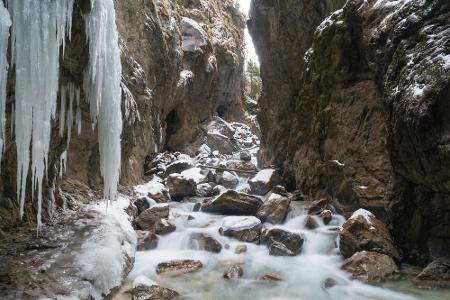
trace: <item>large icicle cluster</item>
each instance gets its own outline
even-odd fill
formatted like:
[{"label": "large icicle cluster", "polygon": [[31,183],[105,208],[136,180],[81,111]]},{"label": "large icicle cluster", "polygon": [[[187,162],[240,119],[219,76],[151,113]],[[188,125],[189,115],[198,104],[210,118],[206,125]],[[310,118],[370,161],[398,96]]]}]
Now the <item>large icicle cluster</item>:
[{"label": "large icicle cluster", "polygon": [[86,19],[86,29],[89,40],[89,64],[84,81],[84,89],[87,100],[89,100],[91,117],[93,122],[98,123],[98,127],[101,173],[104,180],[104,199],[115,199],[117,195],[117,186],[119,181],[121,158],[120,138],[122,130],[121,99],[121,64],[118,34],[115,19],[115,13],[113,0],[97,0],[92,2],[91,12]]},{"label": "large icicle cluster", "polygon": [[51,119],[55,117],[58,89],[60,48],[71,29],[72,18],[73,0],[44,1],[38,0],[19,1],[15,0],[7,0],[7,5],[12,18],[12,38],[11,42],[12,62],[16,67],[15,106],[15,128],[17,152],[17,189],[20,202],[20,215],[23,216],[26,184],[30,162],[30,144],[31,146],[31,174],[33,190],[37,192],[38,200],[38,227],[41,223],[42,185],[47,165],[51,132]]},{"label": "large icicle cluster", "polygon": [[8,10],[4,6],[2,2],[0,2],[0,167],[5,144],[5,118],[6,96],[6,85],[8,69],[7,54],[9,34],[9,29],[11,25],[11,21]]},{"label": "large icicle cluster", "polygon": [[[0,161],[5,139],[5,118],[6,86],[8,63],[6,56],[9,34],[11,26],[11,65],[15,65],[16,77],[14,110],[13,114],[17,149],[17,196],[20,202],[20,216],[23,217],[27,179],[30,166],[33,191],[33,198],[37,193],[38,209],[38,228],[41,223],[42,186],[47,167],[50,144],[52,119],[56,118],[57,101],[60,71],[59,66],[61,47],[64,54],[66,36],[70,38],[74,0],[6,0],[7,10],[0,0]],[[89,65],[85,75],[84,89],[86,100],[90,102],[92,122],[98,125],[101,171],[104,181],[104,195],[106,199],[115,199],[117,195],[117,188],[120,172],[121,154],[120,139],[122,128],[121,99],[121,66],[119,45],[113,0],[91,0],[91,12],[85,17],[87,34],[89,42]],[[61,87],[61,101],[59,117],[61,136],[67,125],[69,142],[73,124],[76,118],[78,135],[81,129],[80,90],[72,82]],[[78,106],[74,116],[73,108],[75,100]]]}]

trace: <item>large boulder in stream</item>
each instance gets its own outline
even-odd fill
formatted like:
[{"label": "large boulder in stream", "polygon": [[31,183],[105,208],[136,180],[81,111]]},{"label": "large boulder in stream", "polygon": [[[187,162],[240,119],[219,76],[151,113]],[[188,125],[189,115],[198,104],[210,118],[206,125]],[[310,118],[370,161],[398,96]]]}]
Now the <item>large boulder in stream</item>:
[{"label": "large boulder in stream", "polygon": [[249,179],[248,183],[250,187],[252,192],[257,195],[264,195],[268,193],[273,187],[281,183],[281,178],[278,173],[275,169],[266,169],[259,171],[253,178]]},{"label": "large boulder in stream", "polygon": [[188,260],[174,260],[166,262],[159,263],[156,267],[156,273],[160,275],[171,276],[176,276],[197,271],[201,269],[203,266],[202,262],[197,260],[192,260],[186,259]]},{"label": "large boulder in stream", "polygon": [[219,175],[219,181],[218,183],[228,189],[232,189],[236,188],[239,182],[239,180],[238,176],[230,172],[226,171],[223,172],[223,173]]},{"label": "large boulder in stream", "polygon": [[344,258],[348,258],[357,252],[363,251],[363,250],[376,252],[388,255],[398,262],[402,257],[394,244],[390,234],[386,226],[371,213],[368,211],[363,209],[359,209],[341,226],[339,234],[340,238],[340,251]]},{"label": "large boulder in stream", "polygon": [[419,283],[424,284],[422,283],[430,282],[434,285],[446,286],[450,286],[450,260],[443,258],[439,258],[434,260],[429,264],[425,268],[419,275],[417,275],[416,279]]},{"label": "large boulder in stream", "polygon": [[172,200],[180,200],[185,197],[189,197],[196,196],[197,192],[197,185],[195,181],[180,174],[176,173],[177,174],[171,174],[167,179],[167,184],[169,191],[170,197],[171,195]]},{"label": "large boulder in stream", "polygon": [[274,224],[282,223],[284,221],[289,210],[290,203],[290,199],[274,193],[272,193],[267,200],[263,202],[256,215],[262,222],[268,222]]},{"label": "large boulder in stream", "polygon": [[262,202],[259,198],[247,194],[241,193],[231,190],[229,190],[221,195],[216,199],[206,203],[202,207],[202,211],[206,212],[223,214],[226,215],[256,215],[257,212],[262,204]]},{"label": "large boulder in stream", "polygon": [[262,227],[261,221],[255,217],[250,216],[244,217],[235,216],[231,217],[227,217],[223,219],[222,224],[219,231],[222,235],[235,238],[241,241],[259,244]]},{"label": "large boulder in stream", "polygon": [[352,278],[355,279],[370,283],[378,282],[389,279],[397,279],[400,274],[399,269],[391,257],[381,253],[366,251],[362,251],[356,253],[344,261],[342,268],[345,271],[351,274]]},{"label": "large boulder in stream", "polygon": [[131,292],[133,296],[133,300],[174,300],[181,299],[180,295],[175,291],[156,285],[147,286],[141,285],[134,288]]},{"label": "large boulder in stream", "polygon": [[137,217],[134,223],[137,228],[145,231],[149,231],[158,234],[167,234],[172,232],[176,230],[176,226],[167,220],[169,216],[169,208],[168,204],[158,204],[153,207],[146,210]]},{"label": "large boulder in stream", "polygon": [[266,230],[262,233],[261,240],[261,244],[266,244],[269,248],[269,255],[278,256],[294,256],[299,254],[304,243],[304,239],[302,235],[277,228],[273,228],[275,229]]}]

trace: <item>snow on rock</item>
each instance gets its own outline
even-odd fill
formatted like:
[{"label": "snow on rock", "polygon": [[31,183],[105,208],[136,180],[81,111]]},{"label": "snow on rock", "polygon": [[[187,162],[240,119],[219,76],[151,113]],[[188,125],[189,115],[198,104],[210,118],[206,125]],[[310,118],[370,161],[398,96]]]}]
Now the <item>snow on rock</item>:
[{"label": "snow on rock", "polygon": [[229,217],[225,217],[222,222],[221,227],[222,227],[224,231],[231,230],[244,230],[252,228],[257,225],[261,224],[261,221],[257,218],[253,216],[247,216],[243,217],[237,216],[231,216]]},{"label": "snow on rock", "polygon": [[258,195],[264,195],[268,193],[271,189],[273,187],[281,182],[281,179],[278,173],[275,169],[264,169],[260,171],[255,175],[255,176],[251,178],[248,182],[253,193],[257,194]]},{"label": "snow on rock", "polygon": [[[7,0],[6,3],[12,19],[11,52],[12,56],[11,63],[15,65],[16,74],[15,89],[15,129],[17,156],[17,196],[20,201],[20,216],[23,217],[28,172],[30,168],[30,155],[31,157],[31,179],[38,196],[38,209],[37,218],[38,228],[41,224],[42,188],[48,156],[51,136],[51,119],[55,116],[59,74],[60,48],[64,43],[66,36],[70,36],[72,18],[73,0],[49,1],[27,1]],[[7,14],[3,10],[2,19]]]},{"label": "snow on rock", "polygon": [[182,38],[182,50],[186,52],[195,52],[199,50],[203,47],[207,45],[207,40],[205,36],[205,32],[198,22],[192,19],[185,17],[183,17],[180,23]]},{"label": "snow on rock", "polygon": [[0,3],[0,168],[1,166],[1,160],[5,145],[5,122],[6,94],[6,85],[8,70],[9,64],[8,66],[7,56],[9,33],[9,29],[12,23],[10,17],[8,10],[4,7],[3,3]]},{"label": "snow on rock", "polygon": [[90,292],[95,299],[103,299],[103,295],[110,293],[111,289],[120,285],[123,279],[131,269],[135,254],[135,250],[137,242],[137,236],[131,225],[129,218],[125,210],[130,203],[129,199],[120,196],[117,201],[108,206],[108,202],[101,202],[97,205],[92,205],[91,208],[101,214],[102,217],[100,226],[91,237],[82,244],[81,248],[81,252],[78,256],[77,264],[80,266],[80,276],[88,280],[92,283],[94,290]]},{"label": "snow on rock", "polygon": [[162,183],[163,181],[160,177],[156,176],[154,176],[151,181],[145,184],[136,186],[134,188],[135,191],[143,196],[147,196],[149,194],[155,195],[161,193],[166,190],[166,186]]},{"label": "snow on rock", "polygon": [[177,84],[177,87],[183,87],[187,86],[191,82],[194,77],[194,73],[192,71],[188,70],[184,70],[180,72],[180,76],[179,80]]},{"label": "snow on rock", "polygon": [[358,209],[353,213],[349,219],[355,219],[361,216],[367,221],[367,223],[371,225],[371,229],[375,229],[372,224],[371,219],[376,217],[372,214],[372,213],[364,209]]},{"label": "snow on rock", "polygon": [[259,171],[254,177],[250,179],[250,181],[254,182],[261,181],[259,182],[269,183],[270,180],[274,172],[276,172],[276,170],[272,169],[266,169]]},{"label": "snow on rock", "polygon": [[139,286],[148,286],[157,285],[157,283],[147,277],[143,275],[139,275],[141,276],[136,277],[133,282],[133,287],[135,288]]},{"label": "snow on rock", "polygon": [[189,180],[191,179],[197,184],[198,184],[204,181],[206,177],[207,176],[203,175],[201,171],[202,171],[201,168],[196,167],[184,171],[182,172],[181,173],[182,176]]}]

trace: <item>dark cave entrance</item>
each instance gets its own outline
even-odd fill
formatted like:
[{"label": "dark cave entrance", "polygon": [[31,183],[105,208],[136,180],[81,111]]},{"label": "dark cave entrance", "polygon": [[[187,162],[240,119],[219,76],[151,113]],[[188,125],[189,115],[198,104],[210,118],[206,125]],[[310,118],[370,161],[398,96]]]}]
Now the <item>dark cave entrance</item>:
[{"label": "dark cave entrance", "polygon": [[217,113],[220,118],[224,119],[226,117],[227,111],[227,106],[225,105],[219,105],[216,110]]},{"label": "dark cave entrance", "polygon": [[177,132],[179,124],[179,118],[175,110],[173,110],[169,112],[169,113],[166,117],[165,121],[166,123],[166,134],[168,140],[169,136],[174,134]]}]

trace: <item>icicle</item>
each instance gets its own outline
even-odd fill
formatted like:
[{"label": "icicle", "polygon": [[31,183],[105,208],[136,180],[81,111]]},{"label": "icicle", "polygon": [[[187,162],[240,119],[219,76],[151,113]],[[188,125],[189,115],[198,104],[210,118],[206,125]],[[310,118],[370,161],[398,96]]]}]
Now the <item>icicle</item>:
[{"label": "icicle", "polygon": [[62,178],[64,172],[65,174],[66,170],[67,154],[67,150],[66,150],[61,154],[60,158],[59,173],[59,177]]},{"label": "icicle", "polygon": [[73,0],[44,1],[38,0],[19,1],[15,0],[6,0],[12,19],[12,35],[11,44],[12,62],[16,67],[16,85],[15,92],[16,106],[15,127],[17,151],[17,195],[20,200],[20,216],[23,217],[26,183],[30,162],[30,147],[31,149],[31,170],[33,191],[38,193],[38,229],[41,223],[42,183],[46,168],[51,132],[51,118],[55,116],[58,85],[60,50],[66,36],[70,36]]},{"label": "icicle", "polygon": [[0,167],[1,163],[2,156],[6,142],[5,128],[5,124],[6,92],[6,85],[8,70],[9,64],[8,66],[7,56],[9,33],[9,29],[11,25],[11,21],[9,13],[0,0]]},{"label": "icicle", "polygon": [[64,133],[65,125],[65,119],[66,113],[65,115],[66,107],[66,93],[67,91],[65,86],[62,86],[60,90],[60,104],[59,123],[59,131],[60,137],[62,137]]},{"label": "icicle", "polygon": [[113,0],[93,0],[91,10],[86,19],[86,34],[89,40],[89,65],[84,80],[84,89],[86,97],[90,103],[90,110],[92,122],[98,124],[100,159],[100,170],[104,180],[104,199],[116,199],[120,173],[121,155],[120,137],[122,129],[121,100],[121,62],[117,27],[115,23],[115,13]]},{"label": "icicle", "polygon": [[69,108],[67,112],[67,123],[68,131],[67,144],[67,148],[68,148],[70,143],[72,130],[73,122],[73,104],[75,96],[75,86],[73,83],[69,83],[68,89],[69,91]]},{"label": "icicle", "polygon": [[76,113],[76,117],[77,131],[78,137],[81,133],[82,119],[80,103],[80,91],[79,87],[77,87],[75,96],[77,105]]},{"label": "icicle", "polygon": [[49,189],[48,194],[49,192],[48,209],[48,213],[50,217],[53,217],[55,209],[55,198],[54,194],[55,190],[55,184],[53,183],[51,187]]}]

